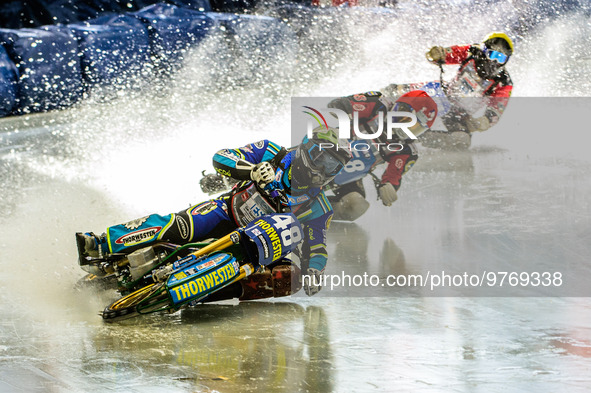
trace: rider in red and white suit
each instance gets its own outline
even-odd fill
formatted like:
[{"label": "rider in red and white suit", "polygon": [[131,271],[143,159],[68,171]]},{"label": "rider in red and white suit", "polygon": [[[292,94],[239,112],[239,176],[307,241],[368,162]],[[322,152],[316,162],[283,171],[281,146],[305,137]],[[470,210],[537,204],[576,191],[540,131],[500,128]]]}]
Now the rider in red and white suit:
[{"label": "rider in red and white suit", "polygon": [[[448,47],[434,46],[426,54],[428,60],[434,64],[443,65],[459,64],[460,66],[456,75],[451,81],[443,84],[443,91],[451,107],[446,111],[440,110],[440,117],[449,132],[464,143],[470,144],[470,135],[475,132],[486,131],[498,122],[508,103],[513,87],[513,83],[505,67],[514,49],[512,40],[504,33],[494,32],[485,37],[482,44],[464,45],[456,45]],[[422,89],[429,83],[415,83],[411,84],[393,84],[381,90],[387,95],[397,96],[411,90]],[[435,131],[425,132],[422,138],[423,143],[440,133]]]}]

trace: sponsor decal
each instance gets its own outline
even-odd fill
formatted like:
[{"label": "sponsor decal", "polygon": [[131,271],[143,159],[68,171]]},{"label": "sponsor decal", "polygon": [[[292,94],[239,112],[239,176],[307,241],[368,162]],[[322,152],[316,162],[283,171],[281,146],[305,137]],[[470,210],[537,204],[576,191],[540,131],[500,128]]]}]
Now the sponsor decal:
[{"label": "sponsor decal", "polygon": [[311,198],[307,195],[304,195],[296,197],[290,196],[288,196],[288,199],[291,204],[300,204],[310,199]]},{"label": "sponsor decal", "polygon": [[238,244],[240,241],[240,237],[238,233],[234,232],[230,234],[230,238],[231,240],[234,244]]},{"label": "sponsor decal", "polygon": [[211,267],[216,265],[219,262],[223,260],[226,256],[226,254],[221,254],[214,258],[206,261],[204,263],[197,265],[197,271],[200,271]]},{"label": "sponsor decal", "polygon": [[173,265],[173,269],[176,269],[180,267],[181,266],[185,265],[185,264],[195,260],[196,258],[194,255],[190,254],[189,255],[174,262]]},{"label": "sponsor decal", "polygon": [[199,276],[185,283],[169,289],[169,292],[173,299],[174,303],[182,302],[191,298],[197,297],[206,293],[212,289],[234,278],[239,272],[239,265],[234,261],[234,262],[226,264],[213,271],[202,276]]},{"label": "sponsor decal", "polygon": [[184,218],[178,215],[176,217],[176,222],[180,235],[183,240],[187,240],[189,236],[189,231],[188,224]]},{"label": "sponsor decal", "polygon": [[270,214],[275,212],[272,206],[257,192],[251,195],[246,195],[246,191],[241,195],[242,203],[240,204],[235,204],[236,213],[238,213],[240,217],[240,221],[244,221],[245,224],[252,221],[256,218],[260,217],[266,214]]},{"label": "sponsor decal", "polygon": [[221,174],[226,176],[231,177],[231,173],[228,171],[220,168],[216,168],[216,171]]},{"label": "sponsor decal", "polygon": [[366,106],[362,104],[357,104],[359,103],[352,105],[353,110],[360,112],[365,110],[366,108]]},{"label": "sponsor decal", "polygon": [[147,228],[130,233],[122,236],[118,238],[115,242],[117,244],[122,244],[126,245],[149,241],[163,228],[160,226],[153,227]]},{"label": "sponsor decal", "polygon": [[212,260],[209,260],[197,266],[197,271],[203,270],[214,266],[216,265],[216,261]]},{"label": "sponsor decal", "polygon": [[128,222],[122,225],[129,230],[134,230],[136,229],[144,223],[146,222],[149,217],[150,216],[144,216],[146,217],[139,218]]},{"label": "sponsor decal", "polygon": [[[273,249],[273,260],[277,260],[281,257],[282,251],[282,244],[278,234],[276,228],[263,219],[259,219],[255,224],[255,225],[260,227],[269,237],[270,242]],[[264,248],[265,259],[268,258],[269,254],[267,243],[262,235],[258,236]]]},{"label": "sponsor decal", "polygon": [[[183,278],[192,276],[203,270],[206,270],[212,267],[215,267],[219,262],[223,260],[226,254],[221,254],[215,258],[206,260],[200,264],[190,266],[182,271],[183,275]],[[174,277],[176,278],[176,274]]]},{"label": "sponsor decal", "polygon": [[213,201],[208,201],[195,206],[191,211],[191,215],[205,215],[210,212],[216,209],[217,208],[217,204]]},{"label": "sponsor decal", "polygon": [[269,256],[269,249],[266,240],[262,234],[257,236],[263,247],[264,259],[267,259]]},{"label": "sponsor decal", "polygon": [[262,141],[255,142],[254,145],[255,148],[262,149],[264,146],[264,142],[265,144],[264,140],[260,140]]},{"label": "sponsor decal", "polygon": [[415,163],[417,161],[412,160],[408,162],[405,167],[404,172],[406,172],[410,170]]},{"label": "sponsor decal", "polygon": [[353,98],[357,101],[366,101],[367,99],[367,97],[365,95],[361,94],[356,94],[352,96],[354,97]]},{"label": "sponsor decal", "polygon": [[395,161],[395,167],[399,169],[401,169],[402,168],[404,164],[404,160],[401,158],[397,158]]},{"label": "sponsor decal", "polygon": [[218,154],[223,157],[227,158],[235,162],[237,162],[241,159],[239,157],[231,153],[233,152],[229,151],[231,150],[225,149],[220,151],[216,154]]}]

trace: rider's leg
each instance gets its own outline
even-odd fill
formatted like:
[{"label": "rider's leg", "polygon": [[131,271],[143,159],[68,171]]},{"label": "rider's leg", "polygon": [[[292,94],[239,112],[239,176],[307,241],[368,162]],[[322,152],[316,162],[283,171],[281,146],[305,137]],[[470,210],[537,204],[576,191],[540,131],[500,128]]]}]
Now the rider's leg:
[{"label": "rider's leg", "polygon": [[193,206],[188,209],[175,214],[161,215],[154,214],[134,220],[124,224],[115,225],[108,228],[106,234],[99,237],[91,233],[84,234],[76,233],[76,240],[81,260],[88,256],[97,257],[111,253],[128,252],[144,247],[155,242],[168,242],[178,244],[182,244],[214,237],[221,237],[236,228],[235,222],[228,216],[224,200],[212,200]]},{"label": "rider's leg", "polygon": [[129,252],[155,242],[168,242],[179,244],[202,240],[213,237],[220,237],[237,228],[232,219],[228,216],[225,201],[217,199],[198,204],[178,213],[161,216],[155,214],[124,224],[114,226],[107,228],[106,242],[109,253],[118,252]]}]

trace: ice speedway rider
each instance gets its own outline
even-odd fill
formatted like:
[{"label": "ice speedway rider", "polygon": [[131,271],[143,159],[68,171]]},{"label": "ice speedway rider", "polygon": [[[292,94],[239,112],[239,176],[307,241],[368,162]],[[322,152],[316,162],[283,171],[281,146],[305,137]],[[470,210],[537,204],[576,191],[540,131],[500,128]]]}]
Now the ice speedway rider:
[{"label": "ice speedway rider", "polygon": [[[388,120],[385,115],[382,119],[382,132],[376,139],[370,140],[355,139],[350,141],[353,158],[328,186],[335,194],[329,196],[337,220],[353,221],[366,212],[369,207],[362,179],[369,174],[374,178],[379,197],[385,206],[391,206],[397,199],[397,190],[401,187],[402,176],[411,168],[418,158],[417,148],[412,137],[399,128],[393,130],[391,139],[387,139],[386,124]],[[343,110],[351,117],[354,111],[358,113],[359,130],[366,134],[375,134],[380,128],[380,112],[385,114],[390,111],[411,112],[416,116],[416,124],[408,128],[414,136],[418,137],[431,127],[437,116],[437,103],[423,90],[415,90],[406,93],[396,99],[387,97],[380,92],[369,92],[338,98],[329,103],[328,107]],[[376,166],[387,162],[387,166],[380,180],[372,172]],[[406,123],[412,119],[403,117],[390,119],[399,123]]]},{"label": "ice speedway rider", "polygon": [[[241,181],[233,189],[217,198],[195,205],[178,213],[163,216],[154,214],[122,224],[109,227],[101,237],[90,233],[77,233],[76,237],[81,267],[88,271],[87,257],[100,257],[110,253],[130,252],[158,241],[182,244],[212,238],[219,238],[265,214],[290,211],[298,218],[305,234],[298,251],[302,270],[315,279],[305,280],[304,290],[311,296],[321,290],[320,279],[327,263],[326,234],[333,212],[323,188],[347,164],[351,154],[345,149],[337,149],[338,143],[337,135],[333,129],[317,130],[310,139],[306,136],[300,145],[288,150],[268,140],[262,140],[239,148],[219,150],[213,157],[213,164],[217,172]],[[279,202],[271,196],[282,190],[286,192]],[[331,142],[335,148],[319,148],[320,142]],[[102,272],[91,271],[94,275]]]},{"label": "ice speedway rider", "polygon": [[427,59],[440,67],[443,76],[443,65],[460,64],[459,68],[454,78],[448,82],[413,83],[405,85],[393,84],[383,89],[384,94],[398,95],[410,90],[417,89],[425,90],[432,96],[441,96],[437,100],[440,107],[440,118],[450,134],[434,131],[427,132],[419,139],[423,145],[429,147],[449,147],[466,148],[470,146],[472,133],[486,131],[497,123],[505,110],[514,85],[505,66],[514,52],[514,46],[510,37],[502,32],[492,32],[486,36],[481,44],[463,45],[454,45],[449,47],[433,46],[426,54]]}]

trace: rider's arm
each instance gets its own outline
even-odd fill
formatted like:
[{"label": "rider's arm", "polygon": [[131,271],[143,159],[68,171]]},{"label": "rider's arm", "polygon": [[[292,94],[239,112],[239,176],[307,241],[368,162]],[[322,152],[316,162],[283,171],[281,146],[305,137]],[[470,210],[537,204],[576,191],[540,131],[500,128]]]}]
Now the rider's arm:
[{"label": "rider's arm", "polygon": [[240,180],[250,180],[251,172],[255,164],[265,161],[270,161],[280,151],[281,147],[274,143],[267,140],[264,140],[235,149],[223,149],[217,152],[213,158],[213,166],[218,173]]},{"label": "rider's arm", "polygon": [[329,108],[333,108],[342,110],[349,115],[353,113],[352,105],[351,96],[346,96],[348,97],[340,97],[333,100],[326,106]]},{"label": "rider's arm", "polygon": [[302,261],[308,261],[307,267],[315,269],[319,271],[324,271],[327,263],[326,234],[333,212],[331,211],[313,219],[303,222],[305,237],[304,241],[305,245],[306,255],[302,255]]},{"label": "rider's arm", "polygon": [[396,190],[400,189],[402,176],[412,167],[418,158],[417,150],[412,142],[405,145],[404,149],[400,151],[392,153],[383,158],[388,162],[387,167],[382,176],[381,182],[382,184],[389,183],[393,185]]},{"label": "rider's arm", "polygon": [[444,64],[459,64],[464,62],[468,57],[471,53],[470,48],[471,50],[472,45],[455,45],[444,48],[445,53],[445,57]]},{"label": "rider's arm", "polygon": [[326,233],[328,229],[333,212],[332,208],[325,194],[322,190],[306,208],[297,211],[296,216],[303,226],[303,255],[299,255],[302,261],[302,269],[309,267],[323,272],[327,262],[326,239]]}]

